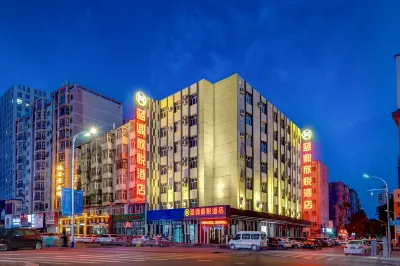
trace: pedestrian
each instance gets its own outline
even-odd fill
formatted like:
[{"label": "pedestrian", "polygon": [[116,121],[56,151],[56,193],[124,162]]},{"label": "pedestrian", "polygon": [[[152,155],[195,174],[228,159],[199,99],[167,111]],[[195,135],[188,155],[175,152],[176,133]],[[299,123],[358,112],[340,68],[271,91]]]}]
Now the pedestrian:
[{"label": "pedestrian", "polygon": [[61,239],[62,237],[62,247],[67,247],[68,239],[67,235],[65,230],[64,229]]}]

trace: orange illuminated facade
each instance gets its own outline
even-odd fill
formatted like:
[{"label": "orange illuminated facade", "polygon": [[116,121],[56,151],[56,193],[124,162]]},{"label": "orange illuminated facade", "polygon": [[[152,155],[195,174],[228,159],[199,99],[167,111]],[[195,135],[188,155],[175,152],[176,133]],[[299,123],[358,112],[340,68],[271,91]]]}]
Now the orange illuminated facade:
[{"label": "orange illuminated facade", "polygon": [[147,177],[146,168],[147,166],[146,149],[147,144],[146,139],[146,130],[147,126],[146,121],[146,109],[137,107],[136,109],[135,132],[134,136],[135,142],[135,149],[136,151],[133,156],[135,164],[134,165],[134,174],[135,172],[133,195],[132,194],[133,203],[145,203],[146,199],[146,175]]}]

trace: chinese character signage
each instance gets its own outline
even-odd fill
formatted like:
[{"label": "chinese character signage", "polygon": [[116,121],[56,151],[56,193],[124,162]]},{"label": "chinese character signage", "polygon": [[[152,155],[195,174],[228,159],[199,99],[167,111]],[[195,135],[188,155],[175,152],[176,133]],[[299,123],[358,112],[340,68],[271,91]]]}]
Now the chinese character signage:
[{"label": "chinese character signage", "polygon": [[134,154],[134,180],[133,201],[136,203],[145,203],[146,199],[146,186],[147,166],[146,149],[147,143],[146,139],[147,135],[146,128],[147,128],[146,113],[146,109],[140,108],[136,108],[136,117],[134,125],[135,129],[134,139],[134,143],[136,151]]},{"label": "chinese character signage", "polygon": [[205,217],[203,218],[218,217],[228,217],[227,208],[224,204],[223,206],[212,206],[188,208],[184,210],[184,213],[185,219],[194,218],[200,218]]},{"label": "chinese character signage", "polygon": [[312,131],[307,129],[302,132],[303,143],[302,141],[302,180],[303,210],[307,211],[313,209],[312,197],[313,197],[312,183],[312,179],[311,175],[312,171],[312,141],[311,143],[312,135]]},{"label": "chinese character signage", "polygon": [[61,190],[64,184],[64,168],[62,164],[61,164],[57,166],[56,179],[56,195],[57,197],[61,197],[62,193],[61,194]]}]

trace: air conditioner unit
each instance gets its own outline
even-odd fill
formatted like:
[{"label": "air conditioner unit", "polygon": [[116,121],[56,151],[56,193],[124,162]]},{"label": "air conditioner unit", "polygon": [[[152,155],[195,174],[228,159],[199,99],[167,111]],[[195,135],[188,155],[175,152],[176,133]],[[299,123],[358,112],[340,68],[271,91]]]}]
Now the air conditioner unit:
[{"label": "air conditioner unit", "polygon": [[168,169],[172,169],[173,168],[173,164],[169,164],[168,167]]},{"label": "air conditioner unit", "polygon": [[188,180],[188,178],[187,177],[183,177],[182,182],[183,184],[187,184]]},{"label": "air conditioner unit", "polygon": [[244,138],[245,136],[244,132],[241,132],[240,130],[240,138]]},{"label": "air conditioner unit", "polygon": [[243,116],[244,116],[245,113],[244,110],[240,110],[240,115]]},{"label": "air conditioner unit", "polygon": [[168,108],[169,112],[172,112],[174,108],[172,107],[174,106],[169,106]]},{"label": "air conditioner unit", "polygon": [[168,128],[169,131],[172,131],[173,129],[172,125],[171,127],[170,125]]},{"label": "air conditioner unit", "polygon": [[182,160],[182,165],[186,166],[187,165],[187,161],[188,161],[186,157],[185,156]]},{"label": "air conditioner unit", "polygon": [[182,98],[182,104],[185,105],[187,104],[188,100],[188,95],[184,95]]},{"label": "air conditioner unit", "polygon": [[242,86],[240,89],[240,93],[243,94],[244,94],[245,90]]},{"label": "air conditioner unit", "polygon": [[173,147],[172,146],[168,146],[168,151],[172,151],[173,149]]},{"label": "air conditioner unit", "polygon": [[259,103],[258,101],[257,106],[261,108],[262,107],[262,103],[260,101]]},{"label": "air conditioner unit", "polygon": [[245,159],[245,155],[244,154],[240,154],[240,159],[243,160]]}]

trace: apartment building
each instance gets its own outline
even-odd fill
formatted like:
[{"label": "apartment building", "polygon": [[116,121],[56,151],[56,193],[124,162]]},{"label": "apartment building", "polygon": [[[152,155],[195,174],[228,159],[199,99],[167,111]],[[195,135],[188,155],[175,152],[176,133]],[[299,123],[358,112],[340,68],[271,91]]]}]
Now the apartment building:
[{"label": "apartment building", "polygon": [[[147,177],[146,182],[147,214],[140,216],[131,216],[143,212],[144,204],[136,203],[132,197],[134,184],[137,180],[133,160],[137,149],[133,141],[135,137],[134,120],[80,146],[77,152],[81,186],[84,191],[85,207],[97,215],[111,214],[120,215],[116,221],[123,221],[121,214],[136,218],[135,223],[146,224],[144,231],[151,234],[161,233],[173,236],[175,242],[217,243],[240,230],[263,230],[272,236],[301,236],[303,227],[310,226],[309,222],[301,219],[301,197],[300,162],[301,130],[248,83],[236,74],[213,84],[204,79],[161,100],[148,99],[150,103],[147,107]],[[95,220],[103,224],[107,216]],[[216,224],[215,217],[220,223]]]},{"label": "apartment building", "polygon": [[[122,126],[122,103],[76,84],[70,84],[65,82],[62,87],[52,93],[51,105],[52,113],[52,135],[51,142],[52,146],[51,155],[51,176],[56,177],[51,179],[51,205],[53,211],[60,211],[61,205],[61,189],[64,187],[71,187],[71,170],[72,154],[71,149],[73,136],[82,131],[95,127],[100,134],[107,132],[115,126]],[[75,144],[77,146],[86,140],[78,138]]]},{"label": "apartment building", "polygon": [[313,208],[309,210],[303,210],[303,218],[311,222],[310,234],[308,235],[315,237],[324,236],[326,228],[330,227],[329,226],[329,202],[328,169],[322,162],[318,160],[313,160],[311,166],[311,183],[310,192],[312,196],[310,198]]},{"label": "apartment building", "polygon": [[[0,154],[0,199],[14,199],[17,193],[17,189],[15,180],[15,176],[18,175],[16,168],[16,160],[15,156],[16,152],[16,136],[14,133],[15,125],[15,121],[25,115],[30,113],[31,104],[36,100],[40,98],[48,98],[49,94],[48,92],[23,85],[13,85],[1,96],[0,113],[0,140],[2,152]],[[21,212],[20,207],[16,212]]]},{"label": "apartment building", "polygon": [[[398,128],[398,132],[399,140],[400,142],[400,54],[397,54],[394,56],[396,61],[396,65],[397,89],[397,110],[393,112],[392,113],[392,118],[396,124]],[[398,164],[398,177],[397,175],[398,186],[400,189],[400,145],[399,147]]]}]

